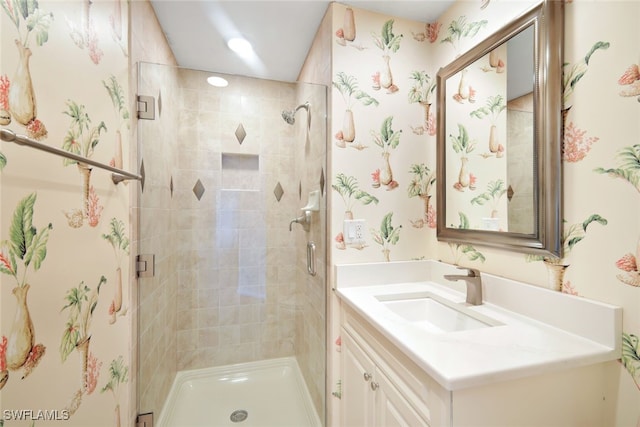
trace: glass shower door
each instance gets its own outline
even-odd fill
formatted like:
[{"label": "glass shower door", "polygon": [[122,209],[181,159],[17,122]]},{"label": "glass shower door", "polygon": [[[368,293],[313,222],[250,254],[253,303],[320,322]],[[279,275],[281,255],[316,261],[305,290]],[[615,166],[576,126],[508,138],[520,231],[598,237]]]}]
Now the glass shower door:
[{"label": "glass shower door", "polygon": [[[155,277],[138,280],[138,410],[159,416],[177,372],[289,357],[296,361],[320,420],[324,420],[325,394],[326,220],[325,185],[326,151],[326,86],[280,82],[225,75],[230,86],[216,89],[205,82],[212,73],[169,66],[140,63],[138,94],[154,97],[155,119],[138,121],[139,161],[146,174],[139,198],[139,253],[155,254]],[[319,208],[311,213],[308,232],[291,220],[301,216],[311,193],[318,194]],[[295,112],[291,121],[284,120],[283,113],[308,102],[309,107]],[[310,274],[308,261],[313,261],[315,275]]]},{"label": "glass shower door", "polygon": [[175,226],[176,212],[180,207],[173,196],[173,168],[178,151],[177,137],[178,133],[178,121],[174,118],[179,114],[176,102],[165,101],[178,99],[177,71],[175,67],[144,63],[140,63],[138,71],[138,95],[150,97],[146,110],[154,110],[154,119],[139,119],[137,129],[138,161],[145,177],[139,191],[137,204],[138,228],[137,253],[153,255],[155,260],[154,277],[138,278],[137,295],[137,344],[138,348],[137,405],[139,414],[152,412],[158,417],[175,376],[177,365],[177,333],[178,260],[181,242]]}]

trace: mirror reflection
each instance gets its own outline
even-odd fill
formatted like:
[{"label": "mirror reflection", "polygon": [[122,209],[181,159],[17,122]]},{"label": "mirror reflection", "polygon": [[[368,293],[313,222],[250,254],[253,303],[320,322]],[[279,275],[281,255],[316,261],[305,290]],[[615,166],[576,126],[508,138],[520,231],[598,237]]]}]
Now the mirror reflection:
[{"label": "mirror reflection", "polygon": [[546,256],[560,256],[562,233],[562,171],[561,162],[562,140],[562,120],[563,2],[545,0],[483,40],[439,71],[437,79],[437,240],[456,244],[481,245]]},{"label": "mirror reflection", "polygon": [[470,229],[505,231],[528,234],[534,233],[535,222],[534,195],[534,125],[533,95],[535,71],[533,41],[534,29],[532,25],[489,52],[446,80],[446,93],[451,94],[447,104],[446,124],[447,138],[445,142],[446,158],[446,180],[447,226],[456,227],[461,220],[466,222]]}]

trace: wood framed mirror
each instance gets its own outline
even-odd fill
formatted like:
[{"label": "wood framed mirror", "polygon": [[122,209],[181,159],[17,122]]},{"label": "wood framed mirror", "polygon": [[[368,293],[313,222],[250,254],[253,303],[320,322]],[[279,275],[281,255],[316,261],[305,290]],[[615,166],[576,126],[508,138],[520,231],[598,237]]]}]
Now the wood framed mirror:
[{"label": "wood framed mirror", "polygon": [[533,254],[561,257],[562,243],[562,120],[563,1],[544,0],[493,34],[440,70],[437,75],[437,235],[439,241],[480,245]]}]

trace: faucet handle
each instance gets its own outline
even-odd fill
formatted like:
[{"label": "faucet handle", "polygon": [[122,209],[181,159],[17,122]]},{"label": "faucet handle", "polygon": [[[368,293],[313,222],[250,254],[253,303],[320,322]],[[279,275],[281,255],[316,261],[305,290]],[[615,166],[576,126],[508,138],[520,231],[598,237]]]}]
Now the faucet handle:
[{"label": "faucet handle", "polygon": [[456,267],[459,269],[463,270],[467,270],[467,276],[470,277],[480,277],[481,274],[479,270],[474,268],[460,267]]}]

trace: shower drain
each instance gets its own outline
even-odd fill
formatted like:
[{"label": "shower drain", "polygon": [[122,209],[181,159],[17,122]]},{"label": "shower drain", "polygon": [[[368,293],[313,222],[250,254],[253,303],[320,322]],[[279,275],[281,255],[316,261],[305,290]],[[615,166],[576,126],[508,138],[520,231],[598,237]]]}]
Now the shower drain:
[{"label": "shower drain", "polygon": [[242,422],[248,417],[248,412],[245,410],[236,410],[232,412],[230,416],[230,420],[235,423]]}]

